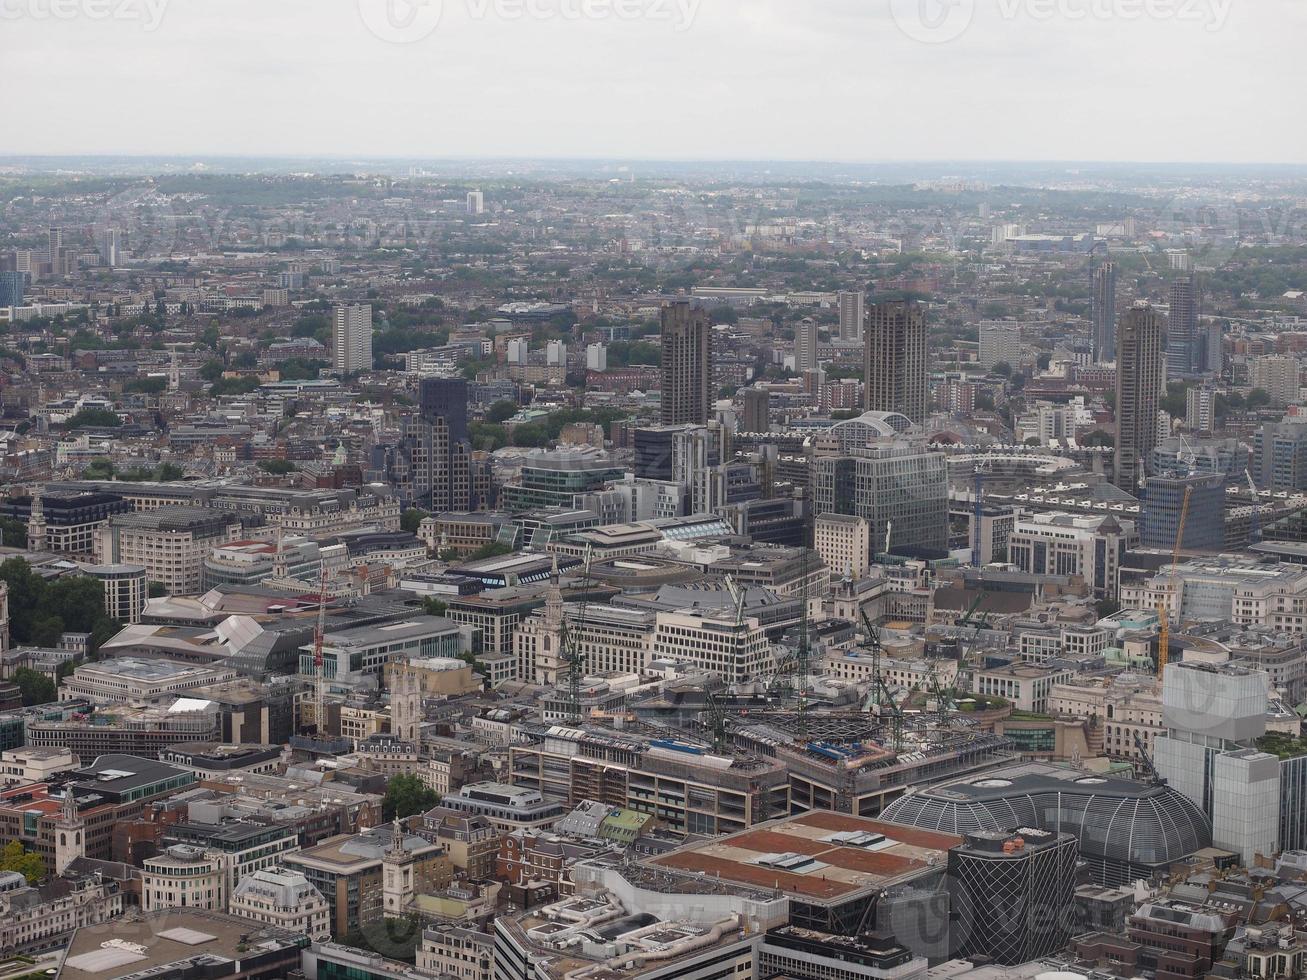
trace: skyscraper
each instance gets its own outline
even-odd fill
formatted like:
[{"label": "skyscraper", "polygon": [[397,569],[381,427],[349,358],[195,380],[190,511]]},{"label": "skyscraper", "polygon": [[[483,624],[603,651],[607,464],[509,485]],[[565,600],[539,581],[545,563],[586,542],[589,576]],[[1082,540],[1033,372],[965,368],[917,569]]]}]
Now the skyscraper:
[{"label": "skyscraper", "polygon": [[838,294],[839,312],[839,333],[841,340],[848,342],[860,342],[864,337],[865,295],[862,291],[843,291]]},{"label": "skyscraper", "polygon": [[372,332],[372,309],[370,305],[336,306],[334,314],[333,346],[334,356],[333,366],[335,370],[346,374],[373,369]]},{"label": "skyscraper", "polygon": [[455,378],[428,378],[421,382],[419,392],[419,409],[422,416],[430,420],[443,419],[453,440],[466,440],[469,436],[467,417],[468,394],[466,381]]},{"label": "skyscraper", "polygon": [[1286,417],[1281,423],[1265,423],[1255,434],[1252,461],[1252,472],[1260,489],[1291,492],[1307,490],[1307,419],[1299,417]]},{"label": "skyscraper", "polygon": [[1116,484],[1127,492],[1136,493],[1157,438],[1159,400],[1163,372],[1162,353],[1163,317],[1147,303],[1138,303],[1119,320],[1117,336],[1117,374],[1116,397],[1117,433],[1115,457]]},{"label": "skyscraper", "polygon": [[399,444],[379,448],[377,468],[382,470],[387,481],[398,487],[406,504],[415,504],[434,511],[477,511],[492,505],[494,497],[488,460],[474,451],[470,443],[467,416],[467,382],[460,378],[426,378],[420,384],[418,410],[404,417]]},{"label": "skyscraper", "polygon": [[121,233],[119,229],[113,228],[106,228],[101,230],[98,241],[98,248],[102,265],[109,267],[116,267],[121,263],[122,259]]},{"label": "skyscraper", "polygon": [[1094,272],[1092,307],[1093,333],[1093,358],[1096,363],[1109,363],[1116,359],[1116,265],[1109,261],[1099,266]]},{"label": "skyscraper", "polygon": [[770,430],[769,414],[770,410],[770,393],[767,389],[749,388],[742,391],[743,405],[742,417],[739,430],[748,433],[764,433]]},{"label": "skyscraper", "polygon": [[925,451],[904,442],[860,450],[848,455],[814,456],[810,473],[814,515],[837,513],[862,517],[870,522],[873,552],[884,551],[887,539],[890,549],[912,549],[926,553],[944,552],[948,545],[948,488],[946,460],[942,453]]},{"label": "skyscraper", "polygon": [[1186,425],[1192,431],[1201,434],[1210,434],[1215,428],[1215,418],[1216,390],[1209,387],[1192,387],[1186,391]]},{"label": "skyscraper", "polygon": [[662,359],[661,420],[664,425],[694,424],[706,425],[713,400],[712,367],[712,331],[707,311],[688,300],[678,299],[663,306],[661,314],[662,338]]},{"label": "skyscraper", "polygon": [[814,318],[804,318],[795,328],[795,345],[794,368],[797,373],[801,374],[807,371],[815,370],[818,366],[818,324]]},{"label": "skyscraper", "polygon": [[27,274],[23,272],[9,271],[0,271],[0,308],[22,305],[26,278]]},{"label": "skyscraper", "polygon": [[63,231],[62,227],[49,227],[48,232],[48,250],[51,267],[51,274],[56,276],[65,274]]},{"label": "skyscraper", "polygon": [[1213,321],[1208,323],[1206,329],[1200,331],[1201,337],[1199,344],[1204,347],[1202,369],[1207,373],[1219,375],[1223,372],[1224,364],[1223,329],[1220,321]]},{"label": "skyscraper", "polygon": [[1198,334],[1198,299],[1196,282],[1192,276],[1180,276],[1172,281],[1170,291],[1170,306],[1166,348],[1167,360],[1166,372],[1168,379],[1197,373],[1200,369],[1200,351],[1207,345],[1204,337],[1201,343]]},{"label": "skyscraper", "polygon": [[1225,476],[1219,473],[1183,476],[1158,475],[1146,478],[1140,525],[1141,544],[1147,548],[1172,549],[1175,545],[1183,512],[1185,517],[1181,547],[1188,550],[1220,551],[1225,541]]},{"label": "skyscraper", "polygon": [[872,304],[866,319],[866,342],[864,358],[866,393],[865,407],[870,411],[899,412],[915,422],[923,421],[927,410],[927,334],[924,310],[917,301],[895,301]]}]

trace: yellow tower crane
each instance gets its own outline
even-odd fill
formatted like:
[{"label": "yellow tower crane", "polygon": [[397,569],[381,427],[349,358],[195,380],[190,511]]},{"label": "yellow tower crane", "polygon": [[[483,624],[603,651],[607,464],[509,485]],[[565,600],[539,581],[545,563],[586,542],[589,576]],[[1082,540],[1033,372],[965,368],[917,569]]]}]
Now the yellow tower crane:
[{"label": "yellow tower crane", "polygon": [[[1167,596],[1174,596],[1177,578],[1177,570],[1192,493],[1192,486],[1188,486],[1185,490],[1174,546],[1167,592],[1158,602],[1158,611],[1160,624],[1157,677],[1162,678],[1169,659],[1169,615],[1167,607]],[[1177,607],[1177,619],[1180,612]]]}]

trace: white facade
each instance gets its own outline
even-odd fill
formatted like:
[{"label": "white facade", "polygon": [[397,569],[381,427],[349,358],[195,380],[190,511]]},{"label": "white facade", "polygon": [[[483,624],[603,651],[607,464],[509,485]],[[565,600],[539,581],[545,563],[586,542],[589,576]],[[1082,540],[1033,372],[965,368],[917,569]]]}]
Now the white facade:
[{"label": "white facade", "polygon": [[979,364],[986,371],[991,370],[997,363],[1006,363],[1014,368],[1020,363],[1024,350],[1020,323],[1013,321],[981,321],[979,325]]},{"label": "white facade", "polygon": [[321,894],[301,872],[269,869],[256,872],[241,879],[233,893],[229,905],[229,912],[234,915],[307,936],[315,940],[330,939],[330,917],[328,904]]},{"label": "white facade", "polygon": [[795,343],[794,370],[800,374],[806,371],[815,370],[818,366],[818,325],[815,319],[807,318],[799,322],[795,329]]},{"label": "white facade", "polygon": [[688,662],[701,669],[716,672],[729,683],[743,682],[768,671],[774,666],[770,643],[764,630],[756,618],[746,617],[738,624],[731,620],[706,617],[686,612],[659,612],[656,618],[653,640],[653,653],[655,658]]},{"label": "white facade", "polygon": [[366,305],[339,306],[335,309],[333,331],[334,370],[345,374],[373,370],[373,337],[372,306]]},{"label": "white facade", "polygon": [[1213,825],[1213,845],[1238,853],[1247,865],[1257,853],[1272,855],[1277,849],[1280,821],[1280,759],[1253,747],[1255,740],[1266,732],[1269,678],[1263,673],[1242,668],[1181,662],[1167,666],[1162,697],[1165,732],[1154,742],[1154,761],[1160,775],[1209,815]]},{"label": "white facade", "polygon": [[1083,517],[1059,513],[1035,514],[1016,522],[1008,544],[1008,560],[1023,572],[1036,575],[1079,576],[1098,596],[1115,596],[1119,586],[1119,568],[1133,530],[1131,522],[1118,522],[1115,518]]},{"label": "white facade", "polygon": [[833,577],[838,578],[846,575],[857,580],[864,577],[869,573],[871,557],[871,525],[866,519],[850,515],[826,514],[816,517],[814,524],[814,547]]},{"label": "white facade", "polygon": [[58,773],[78,768],[81,764],[77,755],[67,749],[51,747],[33,748],[15,748],[0,754],[0,783],[7,785],[46,782]]},{"label": "white facade", "polygon": [[1069,669],[1058,669],[1031,664],[1016,664],[985,671],[977,671],[974,688],[978,694],[1000,697],[1012,703],[1016,710],[1041,714],[1047,711],[1050,694],[1056,686],[1070,681],[1075,672]]},{"label": "white facade", "polygon": [[222,855],[205,851],[196,847],[177,845],[143,862],[141,873],[142,884],[141,907],[147,912],[173,908],[196,908],[213,911],[225,911],[227,903],[227,872]]},{"label": "white facade", "polygon": [[864,336],[865,293],[859,291],[845,291],[838,294],[839,314],[839,334],[842,341],[861,342]]},{"label": "white facade", "polygon": [[1270,394],[1272,406],[1284,407],[1297,403],[1299,399],[1301,364],[1296,357],[1278,354],[1259,357],[1251,360],[1248,366],[1250,383],[1254,389],[1259,388]]}]

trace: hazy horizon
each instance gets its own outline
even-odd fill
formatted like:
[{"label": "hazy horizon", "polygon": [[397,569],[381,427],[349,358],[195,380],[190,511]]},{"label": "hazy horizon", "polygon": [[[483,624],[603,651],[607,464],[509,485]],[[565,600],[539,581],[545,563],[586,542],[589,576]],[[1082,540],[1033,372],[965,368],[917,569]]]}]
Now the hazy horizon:
[{"label": "hazy horizon", "polygon": [[1307,28],[1307,4],[1290,0],[942,0],[827,0],[801,5],[785,0],[224,0],[220,7],[195,0],[0,0],[0,55],[11,78],[40,78],[8,106],[7,157],[124,156],[652,161],[894,163],[922,161],[1084,163],[1307,165],[1307,136],[1284,112],[1290,93],[1302,89],[1307,70],[1296,49]]}]

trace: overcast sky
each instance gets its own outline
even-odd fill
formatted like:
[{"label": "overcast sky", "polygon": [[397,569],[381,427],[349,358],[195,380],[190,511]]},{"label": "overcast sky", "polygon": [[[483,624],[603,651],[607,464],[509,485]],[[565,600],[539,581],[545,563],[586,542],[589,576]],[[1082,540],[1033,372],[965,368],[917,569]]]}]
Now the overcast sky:
[{"label": "overcast sky", "polygon": [[[1299,111],[1307,83],[1307,0],[425,0],[426,6],[407,10],[399,0],[0,0],[0,65],[6,93],[0,153],[68,153],[431,156],[565,156],[676,159],[1257,161],[1307,163],[1307,132]],[[50,16],[51,3],[65,5],[66,20]]]}]

